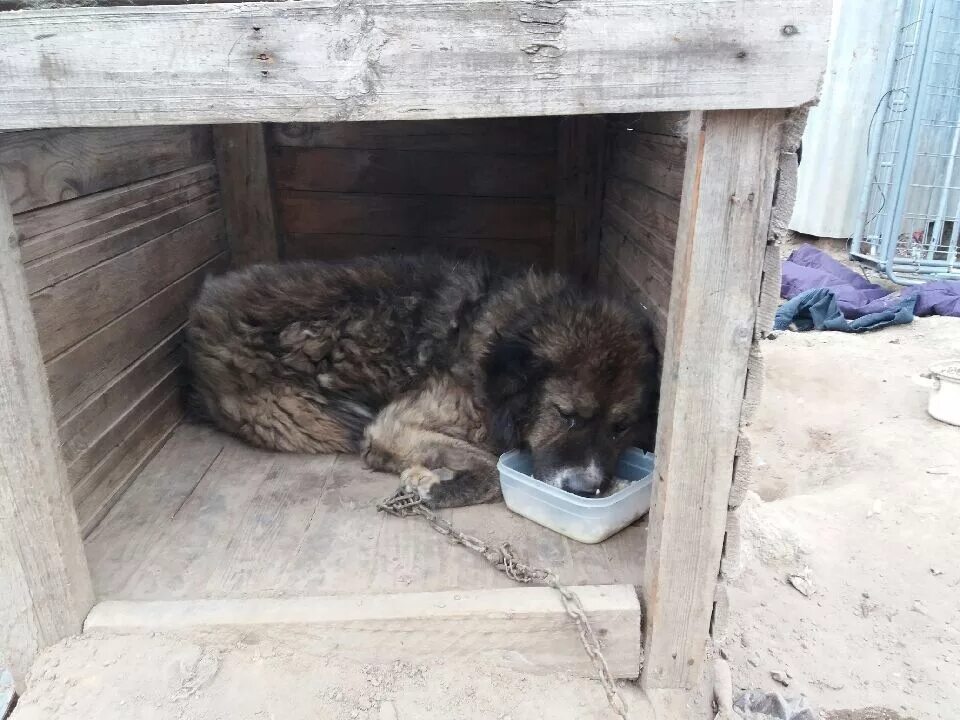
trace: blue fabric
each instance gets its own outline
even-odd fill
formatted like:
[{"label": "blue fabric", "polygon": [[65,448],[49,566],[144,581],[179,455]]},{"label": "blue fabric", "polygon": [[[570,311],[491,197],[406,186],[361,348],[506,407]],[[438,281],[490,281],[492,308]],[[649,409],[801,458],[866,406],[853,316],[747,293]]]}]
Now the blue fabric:
[{"label": "blue fabric", "polygon": [[780,331],[787,330],[792,326],[801,331],[814,330],[829,330],[856,333],[878,329],[889,325],[908,324],[913,320],[917,296],[911,295],[899,298],[897,302],[885,308],[848,321],[840,311],[835,290],[821,287],[804,291],[789,300],[780,307],[775,318],[774,329]]}]

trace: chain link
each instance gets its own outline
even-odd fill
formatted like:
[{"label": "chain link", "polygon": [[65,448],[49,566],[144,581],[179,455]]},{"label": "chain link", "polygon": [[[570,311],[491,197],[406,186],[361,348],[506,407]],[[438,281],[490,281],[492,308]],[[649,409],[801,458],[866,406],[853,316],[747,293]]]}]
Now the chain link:
[{"label": "chain link", "polygon": [[583,647],[595,668],[611,708],[622,718],[627,719],[627,706],[618,693],[600,644],[578,596],[560,583],[557,575],[550,571],[532,567],[521,561],[507,542],[494,549],[478,538],[461,532],[424,505],[418,493],[400,488],[395,494],[378,504],[377,510],[398,517],[421,516],[439,533],[484,557],[490,564],[516,582],[524,584],[542,583],[555,589],[560,596],[565,612],[575,622]]}]

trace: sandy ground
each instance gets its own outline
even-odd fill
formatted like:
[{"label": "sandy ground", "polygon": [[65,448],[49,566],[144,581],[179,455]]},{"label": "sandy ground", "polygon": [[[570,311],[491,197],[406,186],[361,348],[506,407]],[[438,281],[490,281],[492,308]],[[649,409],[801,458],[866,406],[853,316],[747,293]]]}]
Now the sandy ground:
[{"label": "sandy ground", "polygon": [[[960,319],[929,318],[904,326],[856,336],[833,333],[784,334],[762,345],[767,369],[763,403],[749,430],[759,462],[755,472],[756,492],[741,512],[745,535],[741,569],[731,588],[731,622],[724,648],[731,661],[735,686],[806,694],[824,710],[881,706],[920,720],[958,717],[960,706],[960,429],[935,421],[926,414],[927,392],[913,378],[937,360],[960,356]],[[809,579],[808,598],[787,581],[791,573]],[[786,689],[770,677],[772,672],[782,672],[789,685]]]},{"label": "sandy ground", "polygon": [[[926,392],[913,378],[937,360],[960,355],[960,320],[934,318],[860,337],[833,333],[785,334],[764,344],[767,376],[763,403],[749,430],[757,453],[756,490],[740,511],[746,539],[727,570],[731,575],[731,619],[722,649],[730,660],[736,688],[803,693],[825,711],[876,707],[868,712],[824,714],[832,720],[956,719],[960,704],[960,429],[938,423],[925,414]],[[30,688],[13,715],[13,720],[354,720],[589,719],[614,718],[597,683],[577,678],[526,675],[458,664],[452,656],[424,666],[390,661],[364,666],[331,656],[305,658],[253,636],[228,646],[161,636],[138,638],[84,636],[45,652],[32,673]],[[624,691],[642,718],[649,718],[649,708],[628,687]],[[707,713],[691,709],[680,716],[698,720]],[[790,574],[797,576],[806,596],[788,582]],[[790,684],[785,689],[770,676],[774,671]]]},{"label": "sandy ground", "polygon": [[[360,664],[332,655],[310,655],[250,634],[232,645],[157,635],[143,637],[99,636],[94,634],[72,639],[43,654],[32,670],[28,688],[11,720],[357,720],[527,720],[546,717],[555,720],[616,720],[599,685],[593,680],[555,675],[530,675],[460,664],[451,656],[421,665],[387,660],[380,664]],[[635,717],[650,720],[650,709],[633,686],[620,688]]]}]

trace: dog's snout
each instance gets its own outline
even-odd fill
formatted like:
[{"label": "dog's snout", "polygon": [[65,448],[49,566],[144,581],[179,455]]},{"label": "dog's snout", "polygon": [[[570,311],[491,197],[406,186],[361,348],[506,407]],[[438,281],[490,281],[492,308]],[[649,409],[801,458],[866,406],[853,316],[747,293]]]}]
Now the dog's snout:
[{"label": "dog's snout", "polygon": [[603,470],[598,464],[592,463],[583,467],[565,468],[561,473],[561,481],[559,485],[563,490],[582,497],[596,497],[602,494],[607,479]]}]

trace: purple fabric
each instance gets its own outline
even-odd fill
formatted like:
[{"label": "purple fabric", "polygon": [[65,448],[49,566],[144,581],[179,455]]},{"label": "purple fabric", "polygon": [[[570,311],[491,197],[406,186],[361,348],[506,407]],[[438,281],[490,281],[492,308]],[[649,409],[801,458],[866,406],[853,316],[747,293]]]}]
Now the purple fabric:
[{"label": "purple fabric", "polygon": [[903,298],[915,295],[917,299],[914,313],[919,316],[936,315],[960,316],[960,281],[941,280],[910,287],[900,292],[891,294],[880,286],[869,282],[863,276],[810,245],[803,245],[795,250],[783,264],[782,273],[781,296],[786,299],[791,299],[801,293],[814,288],[829,288],[834,292],[839,309],[846,319],[855,319],[869,314],[887,311],[898,306]]}]

